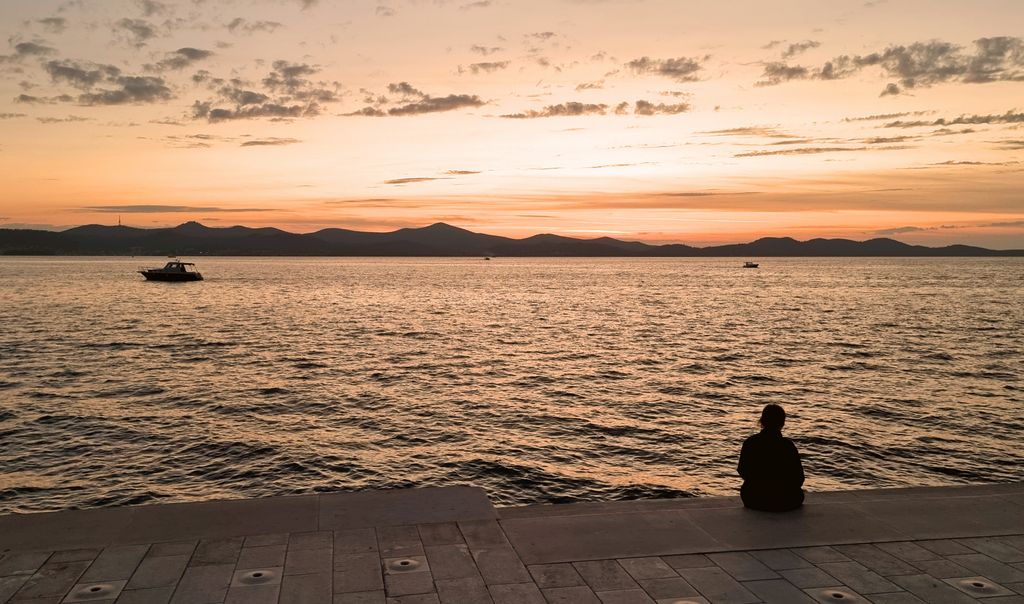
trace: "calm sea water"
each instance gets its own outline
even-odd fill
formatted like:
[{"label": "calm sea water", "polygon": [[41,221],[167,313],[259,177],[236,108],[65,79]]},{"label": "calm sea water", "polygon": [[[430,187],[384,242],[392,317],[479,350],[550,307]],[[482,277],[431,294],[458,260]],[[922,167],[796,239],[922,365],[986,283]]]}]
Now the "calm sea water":
[{"label": "calm sea water", "polygon": [[770,259],[757,270],[743,270],[738,259],[198,259],[204,282],[183,284],[151,283],[134,274],[139,258],[0,258],[0,513],[416,485],[477,484],[498,504],[731,494],[740,485],[734,471],[739,447],[765,402],[781,402],[791,415],[786,431],[801,448],[811,490],[1024,480],[1024,259]]}]

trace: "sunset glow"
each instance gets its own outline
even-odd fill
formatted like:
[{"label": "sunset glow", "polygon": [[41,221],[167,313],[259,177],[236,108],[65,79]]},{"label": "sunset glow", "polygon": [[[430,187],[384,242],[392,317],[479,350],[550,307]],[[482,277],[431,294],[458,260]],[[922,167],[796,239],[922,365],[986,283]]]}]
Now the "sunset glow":
[{"label": "sunset glow", "polygon": [[331,227],[381,231],[442,221],[472,230],[515,237],[544,232],[697,245],[743,241],[765,236],[872,238],[882,236],[928,245],[967,243],[996,248],[1024,248],[1024,39],[1024,6],[1017,0],[882,0],[826,3],[809,1],[707,3],[652,0],[379,0],[4,0],[0,16],[8,46],[0,56],[0,228],[62,228],[87,223],[168,226],[194,219],[210,226],[275,226],[300,233]]}]

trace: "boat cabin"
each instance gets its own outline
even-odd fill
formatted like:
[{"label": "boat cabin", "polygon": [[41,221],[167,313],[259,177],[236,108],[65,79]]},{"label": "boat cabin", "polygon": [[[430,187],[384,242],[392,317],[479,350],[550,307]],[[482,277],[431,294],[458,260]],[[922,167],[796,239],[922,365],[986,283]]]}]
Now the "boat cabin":
[{"label": "boat cabin", "polygon": [[178,261],[170,261],[160,270],[164,272],[197,272],[194,263],[189,263]]}]

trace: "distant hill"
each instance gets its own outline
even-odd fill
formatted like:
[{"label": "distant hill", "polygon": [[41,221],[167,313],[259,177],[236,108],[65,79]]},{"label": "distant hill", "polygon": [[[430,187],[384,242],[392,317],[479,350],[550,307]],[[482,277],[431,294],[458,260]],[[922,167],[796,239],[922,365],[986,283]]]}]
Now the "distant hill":
[{"label": "distant hill", "polygon": [[934,248],[912,245],[885,238],[857,241],[842,239],[814,239],[802,242],[791,238],[762,238],[749,243],[698,248],[680,244],[654,245],[605,237],[584,240],[545,233],[519,239],[477,233],[442,223],[420,228],[407,228],[385,233],[365,232],[332,228],[306,234],[296,234],[273,228],[252,228],[240,226],[214,229],[193,221],[171,228],[145,229],[121,226],[88,225],[57,232],[30,230],[0,229],[0,254],[139,255],[332,256],[434,256],[671,257],[744,257],[749,258],[787,256],[893,256],[916,257],[957,256],[1024,256],[1024,250],[997,250],[961,245]]}]

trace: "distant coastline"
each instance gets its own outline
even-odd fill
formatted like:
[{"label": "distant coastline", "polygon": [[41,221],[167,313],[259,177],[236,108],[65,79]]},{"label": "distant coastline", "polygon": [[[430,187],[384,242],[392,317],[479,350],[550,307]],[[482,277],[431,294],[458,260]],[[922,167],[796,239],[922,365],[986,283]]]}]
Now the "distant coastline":
[{"label": "distant coastline", "polygon": [[815,239],[800,241],[786,237],[765,237],[749,243],[714,246],[700,248],[681,244],[654,245],[605,237],[582,239],[546,234],[517,239],[478,233],[440,223],[421,228],[407,228],[385,233],[368,232],[331,228],[305,234],[296,234],[273,228],[253,228],[241,226],[212,228],[193,221],[171,228],[146,229],[121,226],[86,225],[59,232],[0,228],[0,255],[127,255],[310,256],[475,257],[899,257],[1024,257],[1024,250],[995,250],[965,245],[930,247],[908,244],[887,238],[858,241],[843,239]]}]

